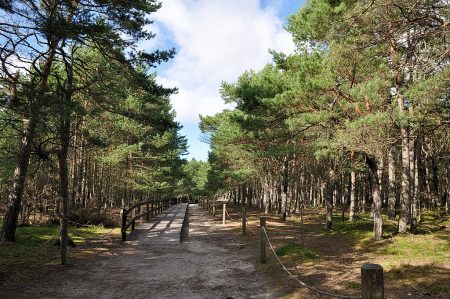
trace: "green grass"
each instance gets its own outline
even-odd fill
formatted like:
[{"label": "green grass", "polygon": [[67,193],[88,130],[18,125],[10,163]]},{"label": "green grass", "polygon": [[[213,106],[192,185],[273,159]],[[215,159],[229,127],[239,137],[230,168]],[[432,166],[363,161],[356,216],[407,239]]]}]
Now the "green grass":
[{"label": "green grass", "polygon": [[318,253],[314,250],[293,242],[289,242],[289,243],[275,250],[278,256],[287,257],[291,258],[292,260],[299,261],[304,261],[316,259],[318,257]]},{"label": "green grass", "polygon": [[[28,227],[18,227],[16,233],[16,241],[13,243],[0,243],[0,281],[5,280],[14,276],[18,273],[22,276],[26,276],[35,269],[38,269],[45,265],[59,264],[59,247],[54,244],[59,238],[59,226],[44,226],[36,227],[30,226]],[[79,228],[75,227],[69,227],[69,235],[78,246],[90,239],[94,239],[111,231],[108,229],[97,226]]]}]

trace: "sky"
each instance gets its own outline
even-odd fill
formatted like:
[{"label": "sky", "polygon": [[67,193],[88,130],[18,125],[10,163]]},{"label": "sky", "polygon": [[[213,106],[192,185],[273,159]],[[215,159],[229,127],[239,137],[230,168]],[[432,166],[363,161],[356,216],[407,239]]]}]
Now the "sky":
[{"label": "sky", "polygon": [[187,159],[207,160],[209,145],[200,141],[201,133],[198,127],[199,115],[212,115],[232,106],[225,105],[219,93],[222,80],[232,84],[246,70],[259,70],[272,60],[268,49],[290,53],[295,49],[290,35],[283,28],[287,16],[297,12],[303,1],[287,0],[162,0],[162,8],[150,16],[154,23],[147,28],[156,34],[155,38],[140,44],[141,48],[148,50],[176,48],[177,54],[171,61],[160,66],[156,69],[158,81],[167,87],[178,87],[178,93],[172,96],[171,102],[176,113],[176,119],[183,127],[181,134],[187,137],[189,148]]}]

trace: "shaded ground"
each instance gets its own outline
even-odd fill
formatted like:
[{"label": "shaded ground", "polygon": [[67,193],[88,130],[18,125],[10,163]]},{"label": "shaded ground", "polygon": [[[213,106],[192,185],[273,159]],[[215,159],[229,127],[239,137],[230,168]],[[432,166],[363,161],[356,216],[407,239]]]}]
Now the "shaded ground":
[{"label": "shaded ground", "polygon": [[[450,298],[450,232],[448,228],[448,216],[435,219],[426,218],[421,225],[424,234],[414,235],[396,236],[392,234],[396,225],[395,221],[385,221],[385,236],[382,241],[374,242],[371,238],[372,222],[368,219],[360,219],[355,224],[344,223],[336,216],[333,225],[334,230],[327,232],[323,231],[323,210],[307,210],[302,231],[299,216],[292,216],[284,224],[275,216],[269,216],[267,222],[267,232],[277,250],[290,250],[294,244],[302,244],[312,258],[300,255],[285,256],[281,257],[286,266],[303,281],[319,289],[340,294],[358,295],[360,287],[360,266],[364,263],[378,263],[384,267],[386,298]],[[277,285],[290,291],[282,298],[315,298],[312,293],[306,296],[303,288],[297,284],[293,287],[287,276],[273,256],[268,252],[268,263],[260,267],[262,271],[270,275],[275,274],[285,279],[277,278]],[[249,243],[257,243],[259,236],[257,232],[259,211],[253,210],[247,212],[249,232],[247,239]],[[229,213],[235,220],[235,231],[240,231],[241,208],[230,206]],[[221,220],[221,211],[217,212],[216,222]],[[298,245],[299,253],[304,254],[302,247]]]},{"label": "shaded ground", "polygon": [[264,276],[257,269],[253,254],[256,246],[244,244],[239,236],[229,228],[210,221],[206,213],[195,205],[190,205],[190,237],[180,245],[140,245],[132,241],[124,245],[117,243],[96,250],[94,255],[76,259],[73,266],[64,267],[52,266],[46,275],[36,278],[33,282],[4,285],[0,297],[7,298],[167,298],[280,298],[288,291],[275,288],[272,280]]}]

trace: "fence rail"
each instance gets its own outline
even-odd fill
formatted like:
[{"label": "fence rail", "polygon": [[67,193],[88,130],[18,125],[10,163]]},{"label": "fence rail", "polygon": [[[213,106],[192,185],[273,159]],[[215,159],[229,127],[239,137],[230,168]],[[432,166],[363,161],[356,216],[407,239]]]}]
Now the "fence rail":
[{"label": "fence rail", "polygon": [[[121,210],[121,227],[122,241],[126,241],[126,237],[127,231],[130,226],[132,231],[135,229],[136,220],[145,217],[148,222],[150,218],[155,216],[161,213],[172,205],[181,203],[184,200],[177,198],[171,198],[169,199],[148,200],[139,202],[126,209],[125,208]],[[128,218],[131,213],[131,217],[129,220]],[[146,209],[142,209],[143,205]],[[140,210],[146,210],[143,212]]]}]

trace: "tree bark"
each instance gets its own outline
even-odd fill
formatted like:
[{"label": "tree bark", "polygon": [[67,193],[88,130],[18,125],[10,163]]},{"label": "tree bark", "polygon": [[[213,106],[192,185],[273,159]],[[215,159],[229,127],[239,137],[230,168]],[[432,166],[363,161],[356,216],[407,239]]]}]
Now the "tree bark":
[{"label": "tree bark", "polygon": [[416,140],[414,147],[414,153],[413,168],[414,174],[413,176],[414,180],[414,184],[412,184],[413,194],[411,209],[411,216],[410,231],[415,234],[417,231],[418,213],[418,209],[420,209],[420,199],[421,193],[419,189],[419,161],[421,158],[421,144],[419,136]]},{"label": "tree bark", "polygon": [[353,171],[352,170],[350,177],[351,175],[350,185],[351,183],[350,192],[350,199],[349,216],[349,220],[352,222],[354,219],[355,211],[355,207],[356,189],[356,173]]},{"label": "tree bark", "polygon": [[410,211],[410,168],[409,145],[409,136],[407,129],[403,127],[401,128],[402,146],[402,178],[400,204],[400,216],[398,225],[398,229],[399,233],[405,233],[407,229],[408,220]]},{"label": "tree bark", "polygon": [[388,152],[388,209],[387,213],[390,220],[395,219],[396,214],[395,211],[396,200],[395,185],[395,166],[394,153],[393,155],[394,148],[392,147]]},{"label": "tree bark", "polygon": [[325,228],[326,230],[330,230],[332,226],[333,205],[333,198],[335,186],[334,170],[330,170],[329,172],[328,181],[326,184],[326,188],[324,188],[324,192],[326,208],[326,219]]},{"label": "tree bark", "polygon": [[381,240],[382,234],[382,217],[381,213],[382,201],[380,189],[380,181],[378,175],[378,167],[376,159],[373,157],[366,157],[366,162],[369,167],[371,176],[372,186],[373,204],[374,202],[373,209],[373,216],[374,224],[373,231],[374,235],[373,236],[374,240]]},{"label": "tree bark", "polygon": [[29,118],[24,120],[23,135],[18,158],[12,180],[12,187],[8,196],[8,204],[2,227],[0,233],[0,241],[15,241],[15,234],[17,226],[17,223],[22,201],[31,153],[33,141],[36,135],[36,128],[40,118],[40,111],[44,103],[44,94],[47,88],[47,83],[53,61],[58,43],[57,39],[49,42],[48,56],[43,66],[41,79],[36,96],[35,102],[32,106]]},{"label": "tree bark", "polygon": [[281,200],[280,219],[285,222],[287,215],[287,204],[289,199],[288,190],[288,184],[289,176],[288,178],[289,173],[288,164],[288,160],[286,156],[284,159],[283,165],[282,176],[282,181]]},{"label": "tree bark", "polygon": [[269,176],[267,173],[266,176],[264,178],[263,202],[264,206],[264,210],[265,214],[268,214],[269,212],[269,199],[270,195],[269,190]]},{"label": "tree bark", "polygon": [[68,183],[69,185],[68,176],[68,167],[67,162],[68,152],[70,137],[70,119],[66,114],[61,116],[60,133],[60,139],[61,145],[60,152],[58,156],[59,160],[59,172],[60,182],[59,187],[61,203],[60,220],[60,234],[61,264],[64,265],[67,263],[67,255],[68,233],[68,218],[69,192]]}]

